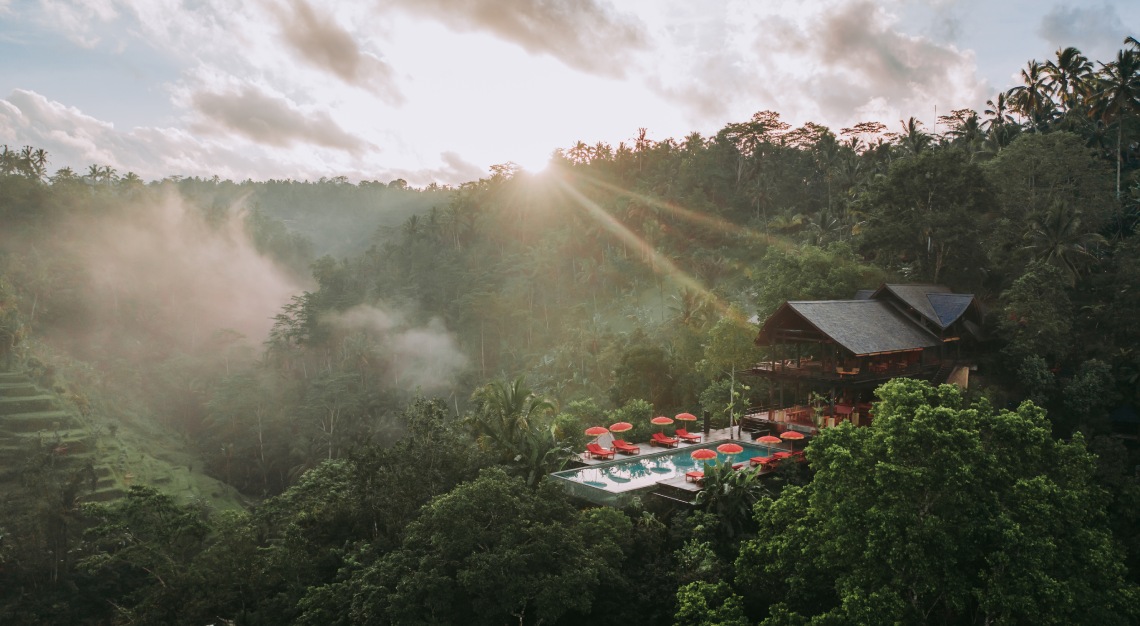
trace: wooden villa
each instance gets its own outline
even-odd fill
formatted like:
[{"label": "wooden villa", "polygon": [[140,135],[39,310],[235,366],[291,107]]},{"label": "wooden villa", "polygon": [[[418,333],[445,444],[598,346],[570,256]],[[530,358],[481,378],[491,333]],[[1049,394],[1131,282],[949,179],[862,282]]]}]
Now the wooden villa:
[{"label": "wooden villa", "polygon": [[790,428],[808,432],[848,420],[860,425],[870,421],[873,389],[894,377],[910,377],[939,383],[951,382],[963,387],[968,384],[972,347],[981,338],[982,310],[972,294],[955,294],[946,286],[925,284],[907,285],[884,284],[875,290],[860,291],[853,300],[786,302],[762,324],[755,344],[769,348],[770,360],[755,365],[749,374],[770,380],[768,406],[752,409],[745,421],[758,430],[778,423],[778,429]]}]

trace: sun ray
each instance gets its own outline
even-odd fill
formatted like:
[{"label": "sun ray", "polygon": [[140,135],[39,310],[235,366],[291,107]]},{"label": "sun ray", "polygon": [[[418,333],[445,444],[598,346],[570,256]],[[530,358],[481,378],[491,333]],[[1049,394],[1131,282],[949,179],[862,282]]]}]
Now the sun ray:
[{"label": "sun ray", "polygon": [[677,285],[695,292],[708,299],[721,315],[730,315],[730,307],[724,300],[707,288],[699,281],[679,268],[667,257],[660,253],[599,205],[561,178],[556,178],[559,188],[569,196],[590,217],[595,220],[606,230],[625,244],[641,253],[642,257],[650,259],[650,269],[659,275],[671,280]]}]

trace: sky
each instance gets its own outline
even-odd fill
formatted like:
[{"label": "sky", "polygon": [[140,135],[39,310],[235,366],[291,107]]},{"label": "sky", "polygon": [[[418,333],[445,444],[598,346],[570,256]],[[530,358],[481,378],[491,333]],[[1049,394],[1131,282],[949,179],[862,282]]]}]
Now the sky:
[{"label": "sky", "polygon": [[761,110],[773,110],[795,126],[811,121],[838,130],[862,121],[881,121],[893,130],[912,115],[933,130],[937,116],[959,108],[983,109],[986,100],[1016,84],[1017,75],[1030,59],[1047,60],[1061,47],[1075,46],[1093,60],[1110,61],[1127,35],[1140,35],[1140,2],[1128,0],[1053,2],[1046,0],[701,0],[272,0],[0,0],[0,144],[45,148],[50,154],[49,172],[67,166],[81,173],[94,163],[153,180],[171,176],[218,176],[234,180],[301,179],[342,176],[354,181],[404,179],[413,185],[457,184],[487,176],[491,165],[512,162],[538,172],[554,150],[584,142],[631,143],[641,127],[655,141],[698,133],[708,136]]}]

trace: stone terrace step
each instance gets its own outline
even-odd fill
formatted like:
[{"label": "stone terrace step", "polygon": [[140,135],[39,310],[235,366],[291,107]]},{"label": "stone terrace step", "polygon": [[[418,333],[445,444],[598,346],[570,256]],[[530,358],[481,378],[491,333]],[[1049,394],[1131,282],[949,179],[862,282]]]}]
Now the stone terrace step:
[{"label": "stone terrace step", "polygon": [[26,374],[22,372],[0,372],[0,383],[25,382],[30,382],[30,380]]},{"label": "stone terrace step", "polygon": [[72,430],[80,427],[72,414],[66,411],[54,410],[48,410],[4,415],[0,415],[0,429],[5,429],[12,432],[33,433],[42,430],[48,433],[52,433],[57,429],[62,430]]},{"label": "stone terrace step", "polygon": [[57,396],[45,394],[21,397],[0,397],[0,416],[39,411],[47,411],[53,408]]},{"label": "stone terrace step", "polygon": [[32,382],[0,382],[0,397],[25,397],[37,395],[39,393],[37,388]]},{"label": "stone terrace step", "polygon": [[108,489],[101,489],[91,493],[82,496],[81,500],[85,502],[107,502],[125,497],[126,491],[119,488],[112,488]]}]

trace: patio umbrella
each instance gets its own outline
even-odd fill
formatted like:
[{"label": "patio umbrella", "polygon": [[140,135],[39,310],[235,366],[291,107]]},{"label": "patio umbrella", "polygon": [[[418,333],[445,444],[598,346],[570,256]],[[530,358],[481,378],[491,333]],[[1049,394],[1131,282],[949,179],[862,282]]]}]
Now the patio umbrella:
[{"label": "patio umbrella", "polygon": [[711,449],[705,448],[694,450],[690,455],[692,459],[700,461],[713,459],[717,457],[717,452]]},{"label": "patio umbrella", "polygon": [[711,449],[705,448],[694,450],[690,455],[692,459],[699,462],[708,461],[717,458],[717,452]]},{"label": "patio umbrella", "polygon": [[625,432],[631,430],[633,427],[631,423],[625,422],[619,422],[611,425],[608,429],[612,432]]},{"label": "patio umbrella", "polygon": [[718,446],[717,449],[718,452],[728,455],[734,455],[739,453],[743,451],[743,447],[738,444],[734,443],[726,443]]},{"label": "patio umbrella", "polygon": [[694,415],[686,412],[687,413],[680,413],[675,416],[675,419],[679,421],[697,421],[698,418]]},{"label": "patio umbrella", "polygon": [[651,423],[657,425],[665,425],[672,424],[674,420],[671,418],[664,416],[660,416],[650,419]]},{"label": "patio umbrella", "polygon": [[781,443],[782,440],[778,437],[771,435],[765,435],[755,440],[767,446],[772,446]]},{"label": "patio umbrella", "polygon": [[596,437],[606,434],[610,430],[602,426],[593,426],[586,429],[585,434]]},{"label": "patio umbrella", "polygon": [[[801,432],[789,430],[784,432],[780,436],[781,438],[790,442],[792,441],[805,439],[805,437]],[[791,444],[793,451],[794,449],[794,444]]]}]

